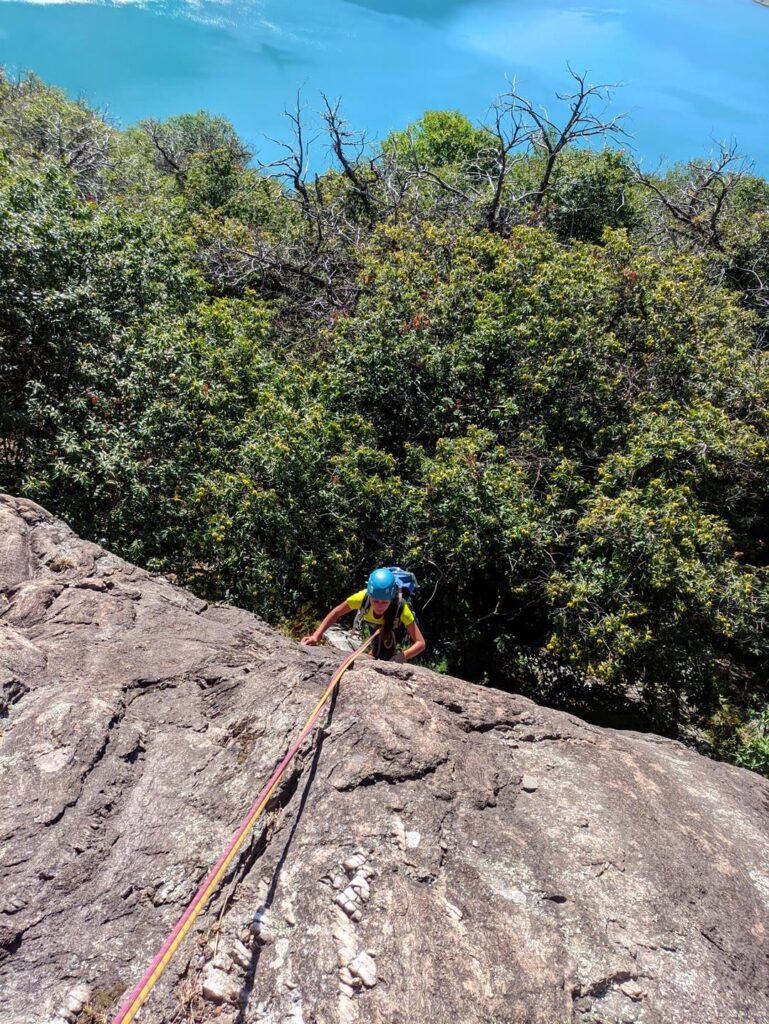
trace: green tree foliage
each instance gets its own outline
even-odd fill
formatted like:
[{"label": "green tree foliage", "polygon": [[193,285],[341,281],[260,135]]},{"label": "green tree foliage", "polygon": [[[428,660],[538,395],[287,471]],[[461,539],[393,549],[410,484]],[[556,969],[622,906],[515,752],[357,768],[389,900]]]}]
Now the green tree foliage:
[{"label": "green tree foliage", "polygon": [[239,190],[243,169],[226,148],[222,147],[207,152],[196,153],[191,157],[188,170],[185,177],[184,191],[190,211],[203,212],[209,208],[216,209],[225,208],[233,199]]},{"label": "green tree foliage", "polygon": [[722,146],[719,153],[708,160],[699,159],[672,168],[660,179],[637,172],[637,180],[645,187],[648,204],[647,231],[659,248],[661,259],[671,246],[706,255],[711,279],[728,282],[740,297],[742,304],[759,314],[757,344],[765,345],[769,332],[769,281],[766,276],[769,260],[769,186],[766,181],[750,174],[745,160],[739,156],[735,146]]},{"label": "green tree foliage", "polygon": [[[697,259],[677,257],[664,268],[620,233],[605,237],[602,247],[576,244],[566,251],[541,229],[517,229],[509,242],[473,233],[457,239],[434,227],[424,233],[391,228],[378,239],[363,273],[371,294],[362,300],[358,316],[341,322],[332,379],[338,383],[333,406],[356,408],[375,425],[379,445],[407,464],[418,444],[421,472],[413,513],[414,548],[428,552],[448,578],[434,609],[454,623],[446,643],[472,655],[476,673],[500,678],[515,646],[532,645],[621,691],[634,684],[660,709],[662,697],[707,701],[717,680],[719,660],[732,651],[749,660],[767,653],[749,623],[758,623],[766,585],[764,570],[737,562],[734,549],[749,547],[766,500],[768,363],[764,355],[751,349],[751,323],[727,292],[708,285]],[[441,494],[440,519],[429,501]]]},{"label": "green tree foliage", "polygon": [[635,229],[643,224],[643,206],[633,182],[633,170],[627,155],[621,151],[607,149],[597,154],[587,150],[574,150],[564,157],[553,191],[553,196],[548,211],[547,222],[562,239],[579,239],[585,241],[600,242],[605,227]]},{"label": "green tree foliage", "polygon": [[102,208],[81,198],[69,175],[54,163],[37,170],[11,167],[7,162],[0,166],[0,220],[5,227],[0,239],[0,367],[3,381],[3,401],[0,407],[0,435],[5,450],[2,486],[18,491],[31,458],[37,460],[64,426],[77,430],[89,405],[95,405],[112,389],[115,367],[125,360],[129,339],[147,324],[185,306],[201,289],[191,268],[183,260],[185,244],[162,223],[106,205]]},{"label": "green tree foliage", "polygon": [[[700,162],[660,178],[641,174],[621,151],[576,149],[568,132],[545,153],[532,129],[516,136],[513,115],[536,111],[512,93],[491,127],[477,127],[455,112],[432,111],[372,151],[328,103],[322,115],[334,166],[311,178],[299,112],[294,141],[272,169],[256,169],[229,122],[201,112],[120,131],[36,79],[0,83],[0,487],[38,499],[87,535],[152,569],[170,573],[205,596],[245,604],[277,624],[320,614],[380,564],[405,563],[424,581],[424,626],[432,659],[466,677],[518,688],[583,711],[641,709],[654,727],[674,734],[682,723],[707,729],[713,751],[766,772],[763,708],[767,701],[769,371],[765,349],[768,187],[762,179]],[[86,140],[94,159],[83,165],[53,144],[52,124],[63,139]],[[581,126],[593,127],[586,105],[595,91],[578,78]]]},{"label": "green tree foliage", "polygon": [[82,101],[72,103],[63,91],[47,86],[34,74],[14,80],[6,76],[0,67],[0,146],[5,145],[19,155],[36,160],[50,160],[69,173],[71,180],[84,195],[98,195],[103,189],[103,179],[118,134],[100,116]]},{"label": "green tree foliage", "polygon": [[454,111],[427,111],[421,118],[401,131],[392,132],[382,144],[383,151],[397,157],[407,163],[414,163],[419,166],[435,169],[454,164],[464,165],[473,162],[483,162],[493,144],[492,138],[486,129],[476,127],[461,113]]},{"label": "green tree foliage", "polygon": [[737,765],[762,774],[769,777],[769,703],[760,708],[741,708],[723,699],[718,709],[709,721],[707,733],[713,749],[719,757],[733,761]]},{"label": "green tree foliage", "polygon": [[162,122],[147,120],[140,124],[149,140],[157,169],[172,175],[184,182],[195,160],[207,156],[216,158],[210,166],[244,168],[252,156],[227,119],[200,111],[194,114],[185,114],[172,117]]}]

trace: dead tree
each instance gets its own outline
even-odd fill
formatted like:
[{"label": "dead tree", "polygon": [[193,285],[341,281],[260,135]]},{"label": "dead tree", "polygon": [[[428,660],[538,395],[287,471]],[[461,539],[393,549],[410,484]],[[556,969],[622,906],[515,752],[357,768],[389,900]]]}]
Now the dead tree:
[{"label": "dead tree", "polygon": [[[364,234],[371,230],[371,221],[375,208],[365,171],[360,166],[365,140],[350,130],[340,116],[338,106],[332,107],[328,102],[322,115],[331,148],[339,161],[344,178],[350,187],[345,195],[330,187],[328,181],[310,170],[311,151],[321,134],[320,130],[308,131],[301,98],[298,94],[295,108],[284,112],[291,127],[288,141],[270,139],[279,149],[279,156],[271,162],[258,164],[260,171],[280,182],[281,188],[275,201],[294,209],[294,229],[277,233],[256,228],[246,228],[242,237],[216,238],[201,257],[207,273],[226,287],[237,289],[257,284],[264,294],[290,296],[295,308],[310,316],[328,315],[353,309],[362,290],[358,282],[359,256]],[[364,219],[349,212],[350,190],[366,212]]]},{"label": "dead tree", "polygon": [[[516,107],[498,101],[493,106],[493,124],[488,130],[494,141],[487,153],[482,152],[479,159],[470,169],[471,178],[483,182],[490,197],[486,205],[485,214],[486,226],[492,233],[506,233],[509,217],[505,216],[505,191],[512,167],[526,157],[523,145],[526,140],[526,127]],[[506,206],[518,207],[532,194],[527,191],[514,197]]]},{"label": "dead tree", "polygon": [[635,180],[650,192],[655,202],[669,217],[669,230],[671,234],[705,249],[724,253],[723,221],[729,198],[746,175],[748,168],[745,160],[738,152],[735,142],[719,144],[719,154],[706,162],[696,162],[689,165],[688,174],[678,181],[670,175],[667,180],[645,174],[636,167]]},{"label": "dead tree", "polygon": [[757,347],[765,348],[769,337],[769,208],[764,204],[756,217],[744,212],[742,204],[733,202],[742,183],[750,184],[752,166],[738,151],[736,143],[719,143],[718,152],[707,161],[693,162],[664,176],[646,174],[636,169],[635,180],[647,189],[654,207],[659,213],[655,234],[649,241],[663,247],[673,244],[678,250],[691,251],[707,256],[711,279],[734,288],[742,295],[742,305],[758,314]]},{"label": "dead tree", "polygon": [[513,87],[499,102],[522,127],[521,136],[526,145],[544,156],[544,168],[537,188],[533,196],[533,204],[536,210],[541,206],[551,185],[560,156],[567,147],[580,140],[600,137],[609,138],[626,137],[627,133],[621,123],[626,115],[619,114],[607,120],[593,113],[591,106],[597,98],[607,103],[611,100],[611,85],[587,85],[585,74],[578,74],[569,67],[568,71],[578,86],[574,93],[557,93],[558,100],[568,104],[570,113],[562,127],[548,117],[546,110],[537,108]]},{"label": "dead tree", "polygon": [[355,132],[341,116],[339,110],[340,104],[338,100],[332,105],[323,93],[324,108],[322,116],[329,139],[331,150],[338,161],[343,173],[367,214],[373,219],[376,214],[376,205],[370,188],[379,180],[375,162],[369,159],[367,172],[362,169],[363,158],[368,148],[365,133]]},{"label": "dead tree", "polygon": [[291,126],[291,141],[287,142],[270,138],[269,140],[282,151],[282,155],[271,163],[259,163],[260,171],[278,179],[288,186],[288,195],[300,204],[303,215],[309,220],[314,220],[313,206],[314,201],[308,186],[309,160],[311,147],[318,135],[308,138],[303,121],[303,109],[300,96],[298,92],[294,111],[284,110],[284,114]]},{"label": "dead tree", "polygon": [[[577,84],[576,92],[556,94],[559,100],[569,104],[568,115],[561,126],[519,92],[515,84],[492,105],[490,118],[478,127],[488,135],[488,144],[451,180],[433,168],[420,167],[412,154],[414,169],[422,180],[431,180],[459,203],[482,210],[484,224],[491,232],[505,234],[513,224],[513,211],[530,202],[536,212],[541,208],[552,185],[560,156],[568,146],[580,140],[601,136],[616,137],[628,135],[621,123],[624,113],[607,119],[593,113],[592,106],[596,99],[610,100],[610,87],[606,85],[587,85],[585,76],[568,69]],[[536,187],[512,196],[507,195],[512,169],[538,151],[544,156],[544,166]]]}]

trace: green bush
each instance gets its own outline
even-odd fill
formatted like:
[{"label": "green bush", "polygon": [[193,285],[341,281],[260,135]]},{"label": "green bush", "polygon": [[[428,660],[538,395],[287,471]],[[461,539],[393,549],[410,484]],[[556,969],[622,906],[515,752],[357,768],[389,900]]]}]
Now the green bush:
[{"label": "green bush", "polygon": [[[360,154],[311,180],[302,171],[293,188],[248,166],[248,152],[227,121],[198,113],[119,132],[43,83],[0,81],[0,488],[30,495],[70,521],[75,529],[149,568],[171,573],[206,597],[235,601],[283,625],[317,614],[361,584],[373,565],[401,562],[423,579],[424,625],[432,661],[469,678],[517,688],[590,712],[590,700],[642,708],[656,729],[711,726],[715,750],[757,770],[765,770],[766,723],[715,709],[767,703],[769,374],[761,277],[767,183],[747,178],[732,195],[720,253],[668,233],[658,208],[637,186],[626,154],[573,152],[561,159],[541,210],[514,199],[537,174],[532,152],[516,163],[504,201],[518,205],[495,234],[480,228],[478,179],[491,139],[455,112],[430,112],[370,157]],[[35,143],[49,108],[70,133],[84,132],[95,160],[71,169],[52,146]],[[409,193],[411,159],[444,177],[448,191],[428,177]],[[679,168],[659,188],[685,188],[687,172]],[[548,672],[559,686],[544,690]]]}]

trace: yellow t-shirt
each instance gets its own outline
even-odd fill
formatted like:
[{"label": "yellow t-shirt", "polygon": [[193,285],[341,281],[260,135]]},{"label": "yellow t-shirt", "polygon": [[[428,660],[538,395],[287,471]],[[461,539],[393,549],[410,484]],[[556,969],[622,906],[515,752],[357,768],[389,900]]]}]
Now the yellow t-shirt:
[{"label": "yellow t-shirt", "polygon": [[[357,611],[362,607],[368,592],[364,589],[348,597],[346,602],[350,609]],[[415,620],[413,613],[408,604],[404,602],[401,614],[401,622],[404,627],[410,626]],[[365,612],[363,617],[366,622],[376,626],[382,626],[385,617],[376,617],[370,605]]]}]

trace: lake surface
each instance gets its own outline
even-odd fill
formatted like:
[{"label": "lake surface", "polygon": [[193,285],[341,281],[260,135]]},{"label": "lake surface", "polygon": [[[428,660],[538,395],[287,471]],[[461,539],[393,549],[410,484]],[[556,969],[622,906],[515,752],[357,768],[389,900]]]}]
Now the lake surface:
[{"label": "lake surface", "polygon": [[[0,63],[15,70],[33,69],[46,79],[107,109],[121,124],[204,108],[229,117],[243,137],[267,159],[274,157],[275,145],[264,137],[287,137],[283,108],[294,104],[298,89],[309,108],[318,107],[320,91],[342,99],[343,111],[352,123],[378,138],[418,117],[426,109],[458,109],[478,120],[512,77],[522,92],[556,113],[555,92],[569,89],[567,62],[595,82],[624,83],[615,93],[611,113],[627,112],[633,150],[646,167],[709,153],[715,140],[735,138],[760,172],[769,175],[769,8],[749,0],[410,0],[136,0],[109,3],[0,1]],[[313,160],[319,170],[328,160],[319,148]]]}]

